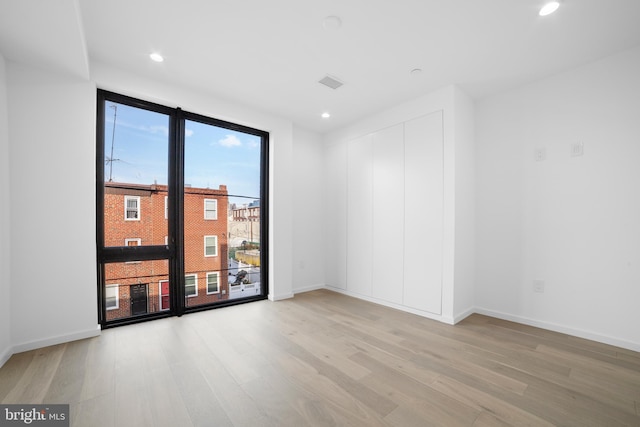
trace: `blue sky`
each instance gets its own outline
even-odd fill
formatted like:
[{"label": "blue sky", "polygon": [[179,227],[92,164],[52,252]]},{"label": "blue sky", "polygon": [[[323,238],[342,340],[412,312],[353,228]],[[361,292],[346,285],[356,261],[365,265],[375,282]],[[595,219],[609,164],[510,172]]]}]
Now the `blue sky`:
[{"label": "blue sky", "polygon": [[[230,202],[247,203],[259,198],[260,166],[260,137],[187,120],[185,127],[185,184],[202,188],[217,188],[221,184],[226,185],[229,195],[240,195],[248,199],[230,198]],[[105,181],[109,181],[110,173],[113,181],[150,185],[155,181],[159,184],[167,184],[168,168],[168,137],[169,117],[162,114],[118,104],[114,129],[114,103],[107,102],[105,112]],[[113,160],[110,164],[112,141],[113,140]]]}]

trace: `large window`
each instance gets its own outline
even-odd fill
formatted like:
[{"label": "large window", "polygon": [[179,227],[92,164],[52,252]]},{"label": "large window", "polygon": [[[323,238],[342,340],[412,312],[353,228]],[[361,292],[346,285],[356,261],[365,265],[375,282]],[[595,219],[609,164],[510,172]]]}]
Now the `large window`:
[{"label": "large window", "polygon": [[267,291],[265,265],[266,230],[268,133],[262,131],[105,91],[98,90],[97,147],[97,240],[99,280],[99,309],[101,324],[105,327],[156,317],[175,315],[210,307],[266,298]]}]

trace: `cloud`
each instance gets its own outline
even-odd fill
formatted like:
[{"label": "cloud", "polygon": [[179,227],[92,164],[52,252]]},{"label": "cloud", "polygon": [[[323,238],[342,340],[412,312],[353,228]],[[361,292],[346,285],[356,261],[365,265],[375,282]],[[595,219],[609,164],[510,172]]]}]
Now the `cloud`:
[{"label": "cloud", "polygon": [[240,146],[242,145],[241,141],[235,136],[230,134],[225,136],[225,138],[218,141],[218,144],[225,147],[233,147]]},{"label": "cloud", "polygon": [[185,136],[187,137],[191,137],[194,133],[194,131],[190,129],[185,129]]},{"label": "cloud", "polygon": [[150,132],[153,134],[155,134],[159,133],[165,136],[168,136],[168,127],[163,125],[157,125],[155,126],[150,126],[148,127],[144,126],[140,126],[140,129],[146,131]]}]

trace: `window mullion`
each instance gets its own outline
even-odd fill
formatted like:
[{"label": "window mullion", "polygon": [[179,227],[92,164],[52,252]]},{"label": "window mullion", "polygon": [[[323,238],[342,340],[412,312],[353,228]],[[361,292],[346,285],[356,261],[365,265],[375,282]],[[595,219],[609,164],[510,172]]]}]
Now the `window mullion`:
[{"label": "window mullion", "polygon": [[171,304],[174,313],[180,316],[184,313],[185,305],[185,280],[184,257],[184,149],[185,145],[184,138],[185,119],[181,109],[177,108],[171,120],[172,129],[170,142],[169,181],[169,218],[170,234],[174,239],[169,243],[175,246],[175,256],[171,261],[171,273],[170,288]]}]

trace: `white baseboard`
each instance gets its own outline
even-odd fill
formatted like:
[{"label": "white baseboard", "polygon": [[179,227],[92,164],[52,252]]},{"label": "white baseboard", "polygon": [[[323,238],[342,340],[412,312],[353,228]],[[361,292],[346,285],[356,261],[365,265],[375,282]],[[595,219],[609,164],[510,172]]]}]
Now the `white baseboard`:
[{"label": "white baseboard", "polygon": [[536,327],[590,340],[630,350],[640,352],[640,343],[636,343],[617,338],[575,328],[573,328],[549,322],[542,321],[520,316],[505,313],[482,308],[476,308],[474,312],[484,315]]},{"label": "white baseboard", "polygon": [[12,354],[14,354],[32,350],[73,341],[99,336],[101,333],[101,326],[97,324],[96,329],[86,330],[44,339],[40,340],[36,340],[15,345],[12,350]]},{"label": "white baseboard", "polygon": [[344,289],[328,286],[324,287],[329,290],[363,300],[388,307],[434,320],[453,325],[454,319],[450,317],[436,314],[425,311],[415,309],[399,304],[392,303],[387,301],[348,291]]},{"label": "white baseboard", "polygon": [[467,317],[477,312],[474,307],[471,307],[459,314],[454,316],[454,323],[452,324],[456,324],[459,322],[463,320]]},{"label": "white baseboard", "polygon": [[268,299],[271,301],[276,301],[288,299],[294,297],[294,293],[293,292],[289,293],[276,295],[270,294],[268,295]]},{"label": "white baseboard", "polygon": [[8,348],[3,351],[0,355],[0,368],[6,363],[13,354],[13,349],[10,345]]},{"label": "white baseboard", "polygon": [[323,284],[318,284],[316,285],[312,285],[303,287],[295,288],[293,291],[294,294],[304,293],[321,289],[326,289],[326,286]]},{"label": "white baseboard", "polygon": [[640,343],[633,342],[618,338],[553,323],[481,308],[477,307],[471,307],[458,314],[453,318],[410,308],[402,305],[392,303],[367,296],[350,292],[344,289],[329,286],[325,286],[325,289],[396,309],[428,318],[452,325],[456,324],[472,314],[476,313],[514,322],[536,327],[606,344],[626,349],[633,351],[640,352]]}]

